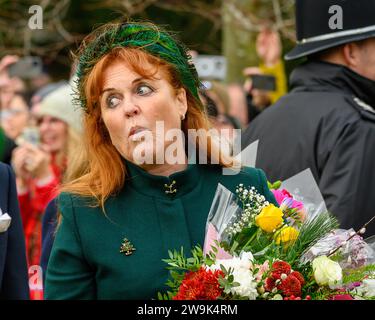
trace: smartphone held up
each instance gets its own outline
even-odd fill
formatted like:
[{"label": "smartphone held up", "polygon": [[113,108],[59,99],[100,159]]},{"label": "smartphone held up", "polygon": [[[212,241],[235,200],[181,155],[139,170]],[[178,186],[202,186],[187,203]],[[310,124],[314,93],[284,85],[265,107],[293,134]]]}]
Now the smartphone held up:
[{"label": "smartphone held up", "polygon": [[8,71],[9,77],[13,78],[14,77],[18,77],[22,79],[30,79],[34,78],[38,76],[42,73],[42,61],[40,57],[32,56],[26,56],[21,58],[16,62],[10,65],[9,64]]}]

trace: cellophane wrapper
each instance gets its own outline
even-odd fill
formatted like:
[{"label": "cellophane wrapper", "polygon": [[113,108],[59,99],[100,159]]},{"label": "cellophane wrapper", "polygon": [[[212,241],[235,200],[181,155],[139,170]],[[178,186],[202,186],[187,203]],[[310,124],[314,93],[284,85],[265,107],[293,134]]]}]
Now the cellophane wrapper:
[{"label": "cellophane wrapper", "polygon": [[301,262],[305,263],[311,261],[316,257],[324,255],[329,256],[332,251],[341,246],[341,247],[337,252],[336,259],[337,261],[343,269],[354,269],[375,263],[375,239],[374,237],[364,240],[360,235],[356,235],[347,241],[355,231],[352,229],[347,230],[341,229],[336,229],[328,235],[319,240],[316,244],[306,251],[302,257]]}]

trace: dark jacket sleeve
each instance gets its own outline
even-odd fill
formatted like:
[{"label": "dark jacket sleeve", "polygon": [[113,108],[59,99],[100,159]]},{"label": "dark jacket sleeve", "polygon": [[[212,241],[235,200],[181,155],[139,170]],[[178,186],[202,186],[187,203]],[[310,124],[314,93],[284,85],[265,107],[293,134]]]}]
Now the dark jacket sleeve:
[{"label": "dark jacket sleeve", "polygon": [[15,183],[13,172],[11,170],[7,165],[6,169],[8,174],[8,186],[9,190],[8,197],[8,205],[7,212],[12,218],[11,224],[8,230],[7,251],[0,295],[2,299],[29,299],[28,275],[26,258],[25,243],[22,224],[20,216]]},{"label": "dark jacket sleeve", "polygon": [[[375,192],[375,160],[375,148],[373,138],[373,130],[363,122],[358,121],[349,125],[343,129],[342,133],[330,154],[321,176],[319,187],[325,199],[328,210],[338,217],[342,228],[351,228],[358,229],[366,223],[375,213],[373,206],[373,196]],[[373,223],[367,229],[369,237],[375,233],[375,224]]]},{"label": "dark jacket sleeve", "polygon": [[43,216],[42,225],[42,251],[40,264],[42,268],[43,272],[43,281],[45,281],[45,277],[47,269],[48,262],[52,248],[53,243],[56,229],[57,225],[57,212],[56,199],[53,199],[48,205]]}]

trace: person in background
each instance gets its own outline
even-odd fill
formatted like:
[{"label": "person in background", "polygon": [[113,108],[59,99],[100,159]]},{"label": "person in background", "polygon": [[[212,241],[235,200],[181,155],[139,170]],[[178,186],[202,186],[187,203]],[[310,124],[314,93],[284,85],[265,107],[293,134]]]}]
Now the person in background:
[{"label": "person in background", "polygon": [[[256,116],[266,108],[277,101],[281,97],[287,93],[287,81],[285,73],[284,64],[282,60],[282,46],[279,34],[271,29],[264,27],[262,31],[258,34],[256,42],[256,48],[257,54],[261,62],[260,63],[259,67],[249,67],[244,69],[243,73],[247,78],[244,84],[244,89],[247,94],[248,114],[249,122],[253,120]],[[252,86],[251,75],[270,75],[275,77],[276,89],[274,92],[257,89]]]},{"label": "person in background", "polygon": [[[361,0],[340,1],[344,15],[344,30],[329,29],[326,19],[330,6],[337,4],[334,0],[319,1],[313,0],[296,0],[296,16],[298,45],[286,56],[288,60],[307,57],[306,62],[296,68],[290,76],[291,92],[257,117],[244,133],[242,138],[243,148],[259,139],[257,165],[265,170],[271,182],[286,179],[306,169],[310,168],[326,203],[328,210],[338,217],[342,228],[353,228],[357,231],[374,216],[374,207],[372,197],[375,193],[375,54],[375,1]],[[375,235],[375,224],[371,223],[366,230],[368,235]]]},{"label": "person in background", "polygon": [[13,150],[17,147],[14,141],[8,137],[6,135],[3,129],[0,126],[0,162],[3,162],[7,164],[10,164]]},{"label": "person in background", "polygon": [[62,80],[58,82],[48,83],[47,85],[43,86],[34,93],[31,98],[31,114],[32,116],[37,115],[38,112],[40,108],[42,101],[51,93],[60,87],[68,84],[68,81],[64,80]]},{"label": "person in background", "polygon": [[[14,95],[17,90],[24,89],[24,83],[18,78],[10,78],[8,72],[8,67],[12,64],[18,61],[18,56],[8,56],[3,57],[0,61],[0,113],[8,106]],[[16,146],[15,142],[9,137],[7,135],[0,124],[0,161],[10,165],[11,159],[11,155]],[[2,121],[1,118],[0,116],[0,121]]]},{"label": "person in background", "polygon": [[220,113],[219,108],[217,104],[217,95],[211,95],[208,91],[204,89],[200,89],[199,94],[202,101],[205,106],[207,115],[209,120],[212,127],[218,130],[218,134],[220,138],[220,130],[225,129],[230,131],[227,137],[228,141],[233,141],[234,137],[235,139],[234,129],[240,129],[240,126],[237,120],[233,117],[225,113]]},{"label": "person in background", "polygon": [[0,300],[25,300],[29,299],[28,277],[28,273],[25,250],[25,242],[17,198],[14,174],[9,166],[0,162],[0,215],[2,218],[0,221]]},{"label": "person in background", "polygon": [[67,158],[76,151],[80,139],[81,123],[81,112],[72,105],[72,90],[69,84],[57,89],[48,95],[42,102],[39,111],[37,112],[38,126],[40,137],[40,141],[38,145],[34,145],[26,143],[16,148],[13,154],[12,161],[16,176],[18,195],[23,223],[25,232],[27,255],[29,265],[38,264],[40,260],[41,250],[41,230],[42,216],[47,205],[56,195],[56,189],[61,181],[67,166]]},{"label": "person in background", "polygon": [[12,64],[16,63],[20,58],[17,56],[8,55],[3,57],[0,61],[0,110],[8,106],[13,97],[16,92],[20,93],[26,91],[26,86],[24,81],[18,77],[10,77],[8,71],[8,67]]},{"label": "person in background", "polygon": [[22,94],[15,93],[7,106],[0,111],[1,125],[6,135],[13,140],[16,141],[20,136],[27,125],[29,120],[29,108],[26,100]]},{"label": "person in background", "polygon": [[236,118],[240,124],[241,128],[246,128],[248,124],[249,120],[246,93],[242,85],[236,83],[232,83],[227,86],[227,91],[229,96],[230,104],[228,114],[232,117]]}]

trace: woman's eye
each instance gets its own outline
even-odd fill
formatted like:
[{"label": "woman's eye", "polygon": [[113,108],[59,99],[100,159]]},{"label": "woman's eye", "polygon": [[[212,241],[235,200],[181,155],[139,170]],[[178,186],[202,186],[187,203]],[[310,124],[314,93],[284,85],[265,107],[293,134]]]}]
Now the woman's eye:
[{"label": "woman's eye", "polygon": [[140,85],[137,89],[137,94],[138,94],[142,96],[148,95],[154,91],[152,88],[146,85]]},{"label": "woman's eye", "polygon": [[114,96],[110,96],[106,99],[107,105],[107,107],[112,108],[116,107],[120,102],[121,101],[118,97]]}]

